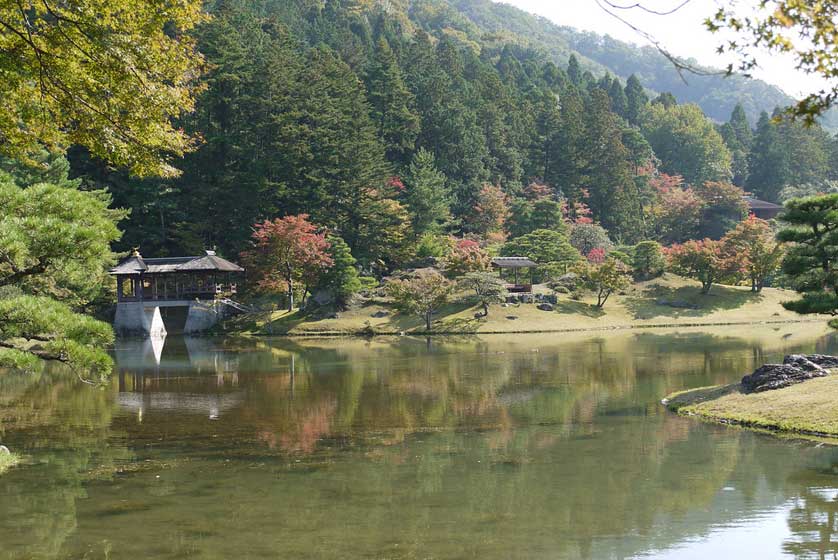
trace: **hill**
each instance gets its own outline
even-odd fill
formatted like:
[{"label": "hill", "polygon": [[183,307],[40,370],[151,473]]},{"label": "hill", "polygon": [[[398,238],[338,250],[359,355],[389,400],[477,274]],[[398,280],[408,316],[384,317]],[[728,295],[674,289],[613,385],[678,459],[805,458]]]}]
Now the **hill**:
[{"label": "hill", "polygon": [[[737,102],[742,104],[752,124],[756,122],[761,111],[771,112],[775,107],[789,105],[794,99],[777,87],[760,80],[736,76],[726,77],[722,75],[687,75],[682,78],[670,62],[654,48],[649,46],[642,47],[607,36],[558,25],[545,18],[531,14],[509,5],[488,0],[414,0],[411,5],[410,18],[424,29],[438,33],[456,33],[484,41],[513,42],[543,53],[560,66],[566,66],[569,56],[575,53],[584,67],[596,76],[609,72],[624,79],[635,73],[643,85],[656,92],[672,92],[680,102],[697,103],[709,117],[718,121],[727,121]],[[823,125],[832,129],[838,128],[838,113],[831,111],[824,119]]]}]

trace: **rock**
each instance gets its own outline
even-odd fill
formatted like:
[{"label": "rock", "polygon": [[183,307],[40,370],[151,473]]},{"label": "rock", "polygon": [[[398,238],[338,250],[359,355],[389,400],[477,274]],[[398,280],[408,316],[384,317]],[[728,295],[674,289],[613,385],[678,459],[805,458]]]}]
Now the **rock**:
[{"label": "rock", "polygon": [[554,307],[552,304],[548,303],[542,303],[538,304],[537,309],[544,311],[554,311]]},{"label": "rock", "polygon": [[838,368],[838,357],[834,356],[817,354],[805,355],[805,358],[811,362],[823,368]]},{"label": "rock", "polygon": [[383,318],[389,316],[389,312],[385,310],[379,310],[371,315],[371,317],[376,318]]},{"label": "rock", "polygon": [[337,313],[332,313],[326,316],[329,319],[337,319],[339,318],[339,314]]},{"label": "rock", "polygon": [[10,455],[11,453],[9,449],[5,446],[4,445],[0,445],[0,455]]},{"label": "rock", "polygon": [[556,294],[549,294],[544,297],[546,302],[554,305],[558,303],[558,298]]},{"label": "rock", "polygon": [[480,319],[484,317],[483,313],[481,312],[477,312],[472,316],[476,319]]},{"label": "rock", "polygon": [[827,372],[819,365],[810,360],[805,355],[789,355],[784,358],[783,365],[790,365],[807,372],[821,372],[825,375]]},{"label": "rock", "polygon": [[760,367],[751,374],[743,377],[741,383],[746,392],[761,392],[779,389],[803,382],[813,378],[826,376],[827,372],[821,368],[817,371],[810,371],[804,370],[794,365],[784,364],[767,364]]},{"label": "rock", "polygon": [[511,320],[517,320],[518,318],[518,317],[513,315],[510,315],[506,316],[506,319]]},{"label": "rock", "polygon": [[510,306],[509,303],[502,303],[501,306],[505,308]]}]

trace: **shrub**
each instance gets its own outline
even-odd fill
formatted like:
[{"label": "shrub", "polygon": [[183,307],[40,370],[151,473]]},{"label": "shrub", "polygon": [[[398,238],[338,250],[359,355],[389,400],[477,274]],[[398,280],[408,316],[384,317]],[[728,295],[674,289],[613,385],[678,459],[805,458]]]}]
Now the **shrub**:
[{"label": "shrub", "polygon": [[637,244],[634,249],[634,253],[632,263],[634,269],[635,277],[643,279],[650,279],[661,275],[665,269],[665,261],[661,246],[655,241],[644,241]]}]

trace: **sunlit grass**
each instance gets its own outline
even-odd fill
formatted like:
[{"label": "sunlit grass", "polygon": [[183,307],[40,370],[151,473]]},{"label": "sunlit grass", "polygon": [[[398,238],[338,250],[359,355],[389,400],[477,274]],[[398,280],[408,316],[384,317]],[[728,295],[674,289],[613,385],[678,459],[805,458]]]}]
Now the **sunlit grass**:
[{"label": "sunlit grass", "polygon": [[739,384],[717,387],[701,388],[674,394],[667,398],[667,407],[680,413],[697,415],[712,420],[733,422],[758,428],[838,436],[838,374],[814,379],[782,389],[751,394],[743,393]]},{"label": "sunlit grass", "polygon": [[20,460],[19,456],[13,453],[0,452],[0,475],[4,474],[7,470],[18,464]]},{"label": "sunlit grass", "polygon": [[[435,314],[433,332],[446,333],[489,333],[546,332],[664,326],[744,324],[785,321],[819,320],[811,316],[803,317],[782,308],[781,303],[795,297],[791,291],[768,288],[756,295],[747,287],[714,286],[710,294],[702,296],[698,283],[668,273],[660,278],[634,284],[622,293],[612,295],[604,309],[595,308],[592,298],[573,299],[567,294],[560,295],[554,311],[541,311],[533,304],[492,305],[488,317],[474,318],[481,308],[466,301],[453,302]],[[375,298],[349,310],[339,312],[334,316],[311,317],[301,312],[273,311],[242,317],[227,326],[229,331],[252,334],[334,335],[419,333],[425,331],[422,319],[397,313],[386,298]],[[682,306],[666,305],[675,301]],[[548,293],[547,287],[538,287]]]}]

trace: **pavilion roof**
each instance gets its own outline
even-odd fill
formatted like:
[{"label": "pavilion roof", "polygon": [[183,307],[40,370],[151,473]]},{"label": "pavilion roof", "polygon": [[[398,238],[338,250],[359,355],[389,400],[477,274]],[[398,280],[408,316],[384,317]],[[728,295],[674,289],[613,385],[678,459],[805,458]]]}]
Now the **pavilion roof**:
[{"label": "pavilion roof", "polygon": [[529,268],[536,267],[537,263],[526,257],[514,256],[507,257],[496,257],[492,258],[492,265],[502,268]]},{"label": "pavilion roof", "polygon": [[744,198],[750,209],[761,209],[782,210],[783,206],[777,204],[762,200],[756,198],[751,196],[745,196]]},{"label": "pavilion roof", "polygon": [[161,274],[166,273],[211,272],[244,272],[243,268],[234,263],[216,255],[214,251],[206,251],[206,255],[198,256],[154,258],[144,258],[136,252],[122,261],[109,271],[113,275]]}]

